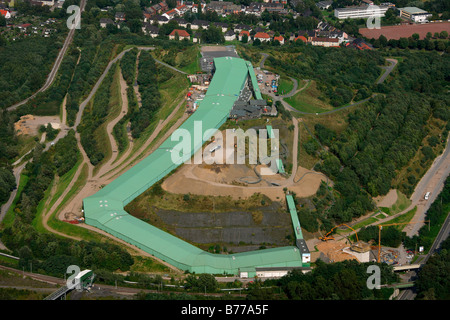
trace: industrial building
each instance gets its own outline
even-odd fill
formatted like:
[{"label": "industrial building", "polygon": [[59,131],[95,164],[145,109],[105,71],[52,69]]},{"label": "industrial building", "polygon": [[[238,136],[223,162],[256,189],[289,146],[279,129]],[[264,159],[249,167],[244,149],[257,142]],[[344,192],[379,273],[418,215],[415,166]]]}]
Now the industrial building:
[{"label": "industrial building", "polygon": [[410,20],[414,22],[425,22],[429,19],[428,18],[432,16],[432,14],[428,13],[428,12],[416,7],[406,7],[404,8],[399,8],[400,13],[400,17]]},{"label": "industrial building", "polygon": [[336,8],[334,12],[335,17],[339,19],[345,19],[349,18],[352,19],[361,18],[380,17],[384,17],[385,13],[391,7],[387,6],[383,6],[367,5],[369,6],[354,7],[340,8]]},{"label": "industrial building", "polygon": [[243,269],[252,274],[256,272],[257,268],[276,268],[278,269],[309,267],[309,264],[302,261],[302,252],[297,246],[290,246],[224,255],[206,252],[127,213],[123,208],[134,199],[179,166],[172,160],[171,153],[176,152],[183,161],[189,160],[198,149],[212,137],[214,132],[208,129],[218,129],[228,118],[235,102],[240,96],[246,86],[251,89],[255,99],[262,99],[252,64],[242,59],[231,57],[214,58],[213,77],[204,98],[197,109],[179,128],[192,133],[199,131],[197,127],[193,128],[195,122],[202,121],[201,135],[203,141],[196,141],[193,133],[189,153],[184,149],[179,149],[179,142],[173,141],[169,138],[160,145],[154,152],[109,184],[105,186],[95,194],[83,200],[83,206],[86,223],[104,231],[137,247],[170,264],[179,269],[191,272],[217,274],[229,274],[238,275]]}]

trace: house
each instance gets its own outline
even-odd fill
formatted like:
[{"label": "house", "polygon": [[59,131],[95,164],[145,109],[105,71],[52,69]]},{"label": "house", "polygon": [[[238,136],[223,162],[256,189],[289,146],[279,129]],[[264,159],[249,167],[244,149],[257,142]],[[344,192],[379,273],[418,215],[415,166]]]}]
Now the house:
[{"label": "house", "polygon": [[371,44],[369,44],[366,42],[361,38],[357,38],[352,42],[350,43],[349,41],[346,45],[347,47],[351,47],[355,48],[359,50],[372,50],[373,48]]},{"label": "house", "polygon": [[246,9],[245,13],[247,14],[251,14],[259,16],[263,12],[262,7],[262,3],[254,2],[252,2]]},{"label": "house", "polygon": [[173,21],[177,22],[177,23],[180,27],[187,28],[187,26],[188,22],[182,18],[174,18]]},{"label": "house", "polygon": [[100,27],[102,28],[106,28],[108,24],[110,24],[114,25],[114,21],[110,20],[112,19],[106,18],[101,18],[99,22],[100,23]]},{"label": "house", "polygon": [[302,41],[306,44],[308,41],[306,37],[299,35],[301,36],[296,37],[294,41],[297,42],[295,41],[300,40]]},{"label": "house", "polygon": [[116,22],[121,21],[125,21],[125,13],[123,12],[116,12],[115,16],[115,20]]},{"label": "house", "polygon": [[[198,5],[198,4],[193,4],[192,7],[191,11],[194,13],[198,13],[199,12]],[[206,6],[206,3],[201,2],[203,3],[200,4],[201,6],[202,13],[203,12]]]},{"label": "house", "polygon": [[151,23],[146,23],[142,28],[143,33],[150,36],[153,38],[157,37],[159,34],[159,28],[150,24]]},{"label": "house", "polygon": [[279,42],[282,46],[284,43],[284,37],[280,36],[276,36],[272,39],[275,41],[279,41]]},{"label": "house", "polygon": [[172,40],[174,40],[176,37],[177,34],[179,38],[179,40],[190,39],[190,35],[186,30],[174,29],[169,35],[169,39]]},{"label": "house", "polygon": [[239,33],[243,30],[250,31],[253,29],[249,26],[244,24],[237,24],[234,29],[235,32]]},{"label": "house", "polygon": [[152,14],[144,11],[143,14],[144,19],[144,23],[149,22],[152,16]]},{"label": "house", "polygon": [[250,40],[250,32],[246,30],[242,30],[239,34],[239,41],[242,41],[244,35],[247,35],[247,39]]},{"label": "house", "polygon": [[4,19],[10,19],[11,17],[11,13],[9,11],[5,10],[0,10],[0,14],[6,18]]},{"label": "house", "polygon": [[311,44],[314,46],[333,47],[339,47],[339,39],[314,37],[311,40]]},{"label": "house", "polygon": [[169,21],[170,20],[174,18],[174,17],[178,15],[177,11],[174,9],[168,11],[161,15],[167,17]]},{"label": "house", "polygon": [[228,25],[227,23],[219,22],[214,22],[213,25],[218,28],[222,30],[222,32],[226,33],[225,32],[228,30]]},{"label": "house", "polygon": [[225,8],[232,5],[233,3],[234,2],[224,1],[211,1],[208,5],[207,3],[206,10],[209,11],[214,11],[220,15],[224,14]]},{"label": "house", "polygon": [[268,34],[264,32],[257,32],[254,36],[254,40],[258,39],[262,42],[265,42],[270,41],[270,37],[269,34]]},{"label": "house", "polygon": [[193,30],[197,30],[201,28],[206,28],[206,30],[209,26],[209,22],[204,20],[194,20],[191,25],[191,29]]},{"label": "house", "polygon": [[201,41],[201,33],[199,32],[195,32],[192,39],[194,43],[200,43]]},{"label": "house", "polygon": [[156,23],[155,22],[161,25],[161,24],[165,24],[169,22],[169,19],[166,17],[161,15],[157,15],[157,16],[152,17],[149,22],[152,24]]},{"label": "house", "polygon": [[175,9],[175,10],[180,16],[187,12],[188,11],[188,7],[187,6],[183,4],[184,5],[177,6]]},{"label": "house", "polygon": [[227,41],[232,41],[236,39],[236,35],[234,31],[233,30],[229,30],[225,33],[224,37],[226,42]]},{"label": "house", "polygon": [[284,5],[281,3],[262,3],[261,6],[261,12],[265,11],[266,10],[271,13],[275,12],[281,14],[287,14],[287,10],[284,9]]},{"label": "house", "polygon": [[319,1],[316,5],[320,10],[324,10],[328,9],[332,4],[334,2],[330,0],[328,1]]}]

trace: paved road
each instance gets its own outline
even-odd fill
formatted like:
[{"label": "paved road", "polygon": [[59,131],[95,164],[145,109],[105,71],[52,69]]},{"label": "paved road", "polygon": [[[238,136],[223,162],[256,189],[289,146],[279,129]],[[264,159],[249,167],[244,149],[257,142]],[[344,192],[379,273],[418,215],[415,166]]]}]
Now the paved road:
[{"label": "paved road", "polygon": [[387,71],[376,81],[376,85],[377,84],[383,83],[386,78],[392,71],[394,69],[398,62],[396,59],[387,58],[386,60],[390,62],[390,66],[386,67],[381,67]]},{"label": "paved road", "polygon": [[[26,103],[31,99],[35,97],[38,93],[42,92],[48,89],[53,82],[58,71],[64,56],[73,39],[74,34],[76,29],[71,29],[68,34],[62,48],[59,53],[51,71],[48,76],[43,86],[36,92],[32,95],[26,99],[11,106],[5,109],[11,111],[15,110],[20,106]],[[80,7],[82,13],[84,11],[85,5],[87,0],[81,0]]]}]

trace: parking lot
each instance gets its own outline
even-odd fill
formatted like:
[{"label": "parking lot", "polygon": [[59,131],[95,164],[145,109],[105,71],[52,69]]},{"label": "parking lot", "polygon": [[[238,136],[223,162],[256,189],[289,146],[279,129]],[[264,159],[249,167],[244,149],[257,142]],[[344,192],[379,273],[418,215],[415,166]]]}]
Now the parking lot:
[{"label": "parking lot", "polygon": [[278,85],[279,75],[268,71],[266,70],[262,70],[258,67],[254,69],[258,82],[259,87],[262,94],[277,93],[277,89]]},{"label": "parking lot", "polygon": [[234,46],[203,46],[201,49],[201,53],[202,57],[200,61],[202,71],[206,72],[210,72],[213,68],[213,59],[220,57],[234,57],[239,58]]}]

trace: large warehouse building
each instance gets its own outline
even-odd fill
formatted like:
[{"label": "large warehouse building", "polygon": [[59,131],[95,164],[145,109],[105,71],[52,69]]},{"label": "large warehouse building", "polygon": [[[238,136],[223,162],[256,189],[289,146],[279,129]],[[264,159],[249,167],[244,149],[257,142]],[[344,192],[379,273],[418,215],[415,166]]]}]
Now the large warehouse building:
[{"label": "large warehouse building", "polygon": [[179,128],[194,133],[194,124],[197,120],[202,122],[203,142],[194,141],[194,134],[190,134],[192,138],[190,151],[183,150],[177,150],[178,142],[169,138],[157,149],[153,153],[95,194],[83,200],[83,205],[86,223],[102,230],[133,245],[182,270],[199,273],[224,274],[232,274],[236,275],[245,270],[253,273],[264,268],[272,270],[282,268],[303,267],[302,258],[299,248],[292,246],[276,248],[226,255],[208,253],[186,242],[128,214],[124,209],[127,204],[180,165],[172,161],[171,152],[181,153],[183,161],[189,160],[214,133],[203,135],[206,130],[211,128],[218,129],[227,119],[234,104],[247,85],[252,91],[255,99],[262,99],[251,63],[242,59],[229,57],[214,58],[214,75],[204,99],[198,109]]}]

